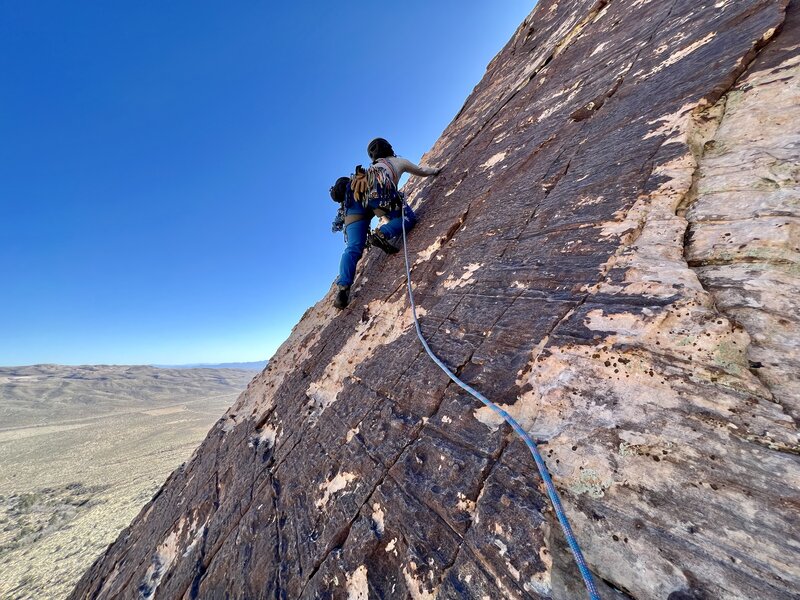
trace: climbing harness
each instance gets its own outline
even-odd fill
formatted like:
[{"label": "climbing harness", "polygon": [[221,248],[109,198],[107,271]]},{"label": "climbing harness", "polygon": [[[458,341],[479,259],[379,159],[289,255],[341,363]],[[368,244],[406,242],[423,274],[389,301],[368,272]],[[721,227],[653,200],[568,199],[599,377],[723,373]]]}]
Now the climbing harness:
[{"label": "climbing harness", "polygon": [[524,441],[531,453],[536,464],[541,477],[545,484],[547,492],[576,563],[583,579],[590,600],[601,600],[594,583],[592,575],[589,570],[561,503],[557,492],[544,461],[535,443],[511,415],[489,400],[479,392],[458,378],[433,352],[426,341],[422,333],[415,306],[411,282],[411,270],[409,262],[406,238],[405,219],[405,202],[402,206],[402,219],[403,249],[404,253],[408,292],[412,314],[417,334],[425,350],[433,361],[452,381],[492,410],[504,419]]}]

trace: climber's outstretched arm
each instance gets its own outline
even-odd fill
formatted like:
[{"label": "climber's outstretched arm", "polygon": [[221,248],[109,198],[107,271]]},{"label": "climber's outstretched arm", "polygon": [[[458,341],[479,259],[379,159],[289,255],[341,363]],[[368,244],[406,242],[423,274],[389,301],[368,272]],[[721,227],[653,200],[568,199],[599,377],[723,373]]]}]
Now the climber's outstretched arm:
[{"label": "climber's outstretched arm", "polygon": [[438,175],[441,171],[441,168],[433,168],[420,166],[402,157],[397,157],[397,163],[401,174],[406,173],[413,175],[421,176],[425,177]]}]

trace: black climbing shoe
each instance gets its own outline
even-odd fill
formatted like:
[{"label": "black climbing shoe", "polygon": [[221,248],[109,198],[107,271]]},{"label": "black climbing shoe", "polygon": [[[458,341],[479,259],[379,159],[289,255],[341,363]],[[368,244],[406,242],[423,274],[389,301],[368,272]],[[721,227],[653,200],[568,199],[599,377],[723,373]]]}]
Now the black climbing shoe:
[{"label": "black climbing shoe", "polygon": [[379,230],[376,230],[369,234],[369,240],[371,245],[379,248],[388,254],[396,254],[400,250],[390,243]]},{"label": "black climbing shoe", "polygon": [[350,286],[340,286],[335,298],[334,302],[334,306],[339,309],[344,309],[348,305],[349,301]]}]

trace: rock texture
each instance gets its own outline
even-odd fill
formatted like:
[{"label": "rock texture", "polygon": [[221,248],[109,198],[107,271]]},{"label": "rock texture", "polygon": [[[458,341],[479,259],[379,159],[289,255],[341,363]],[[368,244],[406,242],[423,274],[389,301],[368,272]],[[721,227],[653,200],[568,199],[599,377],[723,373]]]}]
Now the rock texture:
[{"label": "rock texture", "polygon": [[[798,4],[777,0],[542,0],[487,69],[487,73],[425,160],[446,169],[435,181],[411,181],[407,190],[422,219],[409,241],[422,327],[433,348],[462,378],[508,409],[539,441],[604,599],[783,599],[800,597],[800,461],[798,441],[798,177]],[[580,598],[584,593],[530,457],[508,428],[446,379],[421,350],[410,320],[401,256],[386,257],[373,250],[362,266],[351,309],[335,313],[330,295],[307,312],[284,345],[199,448],[77,585],[72,598]]]}]

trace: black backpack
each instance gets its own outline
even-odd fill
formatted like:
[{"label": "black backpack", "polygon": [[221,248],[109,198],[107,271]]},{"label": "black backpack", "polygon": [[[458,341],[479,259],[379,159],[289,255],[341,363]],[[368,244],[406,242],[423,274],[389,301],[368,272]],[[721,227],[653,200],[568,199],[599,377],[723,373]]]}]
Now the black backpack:
[{"label": "black backpack", "polygon": [[350,181],[350,177],[339,177],[329,191],[331,199],[335,202],[341,203],[345,201],[347,192],[347,187]]}]

